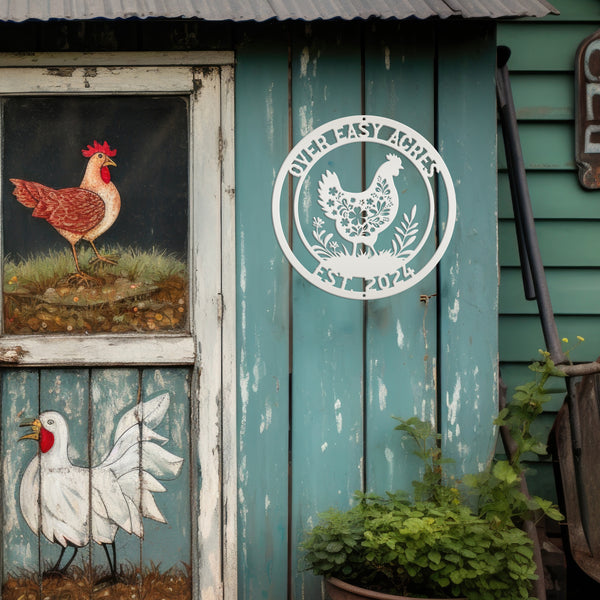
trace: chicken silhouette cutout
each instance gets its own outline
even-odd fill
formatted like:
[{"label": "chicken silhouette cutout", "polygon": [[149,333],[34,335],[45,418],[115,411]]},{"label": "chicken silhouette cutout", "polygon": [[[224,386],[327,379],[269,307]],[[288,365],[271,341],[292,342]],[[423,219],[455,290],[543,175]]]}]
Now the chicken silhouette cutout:
[{"label": "chicken silhouette cutout", "polygon": [[120,194],[111,179],[109,167],[117,165],[112,159],[118,151],[111,149],[106,140],[102,145],[96,141],[81,152],[88,160],[84,176],[79,187],[54,189],[35,182],[18,179],[9,179],[15,186],[13,194],[21,204],[33,210],[32,216],[46,220],[61,235],[70,243],[75,262],[76,272],[73,276],[75,280],[87,282],[95,279],[81,270],[75,244],[83,239],[90,243],[96,255],[95,261],[101,261],[116,264],[114,258],[100,255],[95,245],[95,240],[112,226],[119,214],[121,205]]},{"label": "chicken silhouette cutout", "polygon": [[393,179],[403,168],[401,159],[397,155],[387,154],[385,162],[378,169],[371,184],[365,191],[356,193],[343,190],[337,175],[327,170],[318,185],[318,202],[326,217],[334,220],[337,231],[342,238],[353,244],[352,256],[357,256],[357,245],[363,244],[375,254],[375,246],[378,237],[394,220],[398,211],[399,201],[398,194]]},{"label": "chicken silhouette cutout", "polygon": [[[178,476],[184,460],[160,447],[168,440],[154,431],[164,418],[170,403],[169,393],[165,393],[130,409],[120,418],[114,433],[114,446],[98,465],[90,468],[74,465],[69,458],[69,433],[67,420],[57,411],[43,411],[36,419],[24,421],[21,426],[31,426],[31,432],[19,438],[38,440],[39,451],[26,468],[20,484],[20,508],[26,522],[35,535],[43,534],[49,541],[62,546],[58,560],[48,573],[64,573],[75,557],[79,548],[87,545],[92,540],[102,546],[105,550],[112,578],[116,578],[116,560],[115,537],[119,528],[142,539],[144,530],[143,517],[163,523],[167,522],[153,499],[153,494],[166,491],[158,479],[172,479]],[[61,569],[60,565],[67,546],[74,547],[72,556]],[[112,556],[107,549],[112,546]],[[91,529],[89,521],[91,508]]]}]

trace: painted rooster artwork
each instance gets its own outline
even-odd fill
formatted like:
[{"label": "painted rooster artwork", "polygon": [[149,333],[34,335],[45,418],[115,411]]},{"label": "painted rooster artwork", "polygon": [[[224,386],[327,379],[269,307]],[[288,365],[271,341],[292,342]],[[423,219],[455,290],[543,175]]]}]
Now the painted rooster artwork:
[{"label": "painted rooster artwork", "polygon": [[57,190],[38,183],[19,179],[9,179],[15,185],[13,194],[22,205],[33,210],[32,216],[45,220],[70,243],[75,262],[76,271],[74,278],[86,281],[93,279],[81,270],[75,246],[81,239],[89,241],[96,255],[96,260],[115,264],[113,259],[100,255],[95,245],[95,240],[112,226],[120,212],[121,202],[119,193],[111,178],[109,167],[117,165],[112,159],[116,154],[116,149],[111,149],[106,141],[101,145],[95,140],[93,144],[82,150],[83,157],[89,158],[84,176],[79,187],[66,188]]},{"label": "painted rooster artwork", "polygon": [[[161,447],[168,439],[154,431],[167,413],[170,402],[170,394],[164,393],[128,410],[120,419],[114,431],[114,445],[101,462],[94,467],[78,466],[70,461],[69,427],[66,418],[58,411],[44,411],[36,418],[22,422],[20,426],[29,426],[32,430],[19,439],[37,441],[39,450],[28,465],[22,477],[19,494],[21,512],[29,528],[38,536],[44,535],[48,540],[61,548],[59,558],[47,574],[63,574],[73,561],[78,549],[94,541],[104,548],[110,569],[109,579],[117,579],[115,537],[119,529],[142,538],[144,534],[144,517],[162,523],[166,522],[152,494],[166,491],[159,479],[175,479],[179,474],[184,460]],[[73,554],[61,568],[61,562],[68,547],[73,548]]]}]

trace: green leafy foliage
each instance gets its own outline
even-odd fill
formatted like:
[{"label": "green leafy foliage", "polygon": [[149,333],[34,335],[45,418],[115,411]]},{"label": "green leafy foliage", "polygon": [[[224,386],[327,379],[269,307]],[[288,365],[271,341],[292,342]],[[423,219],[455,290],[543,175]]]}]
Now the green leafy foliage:
[{"label": "green leafy foliage", "polygon": [[369,589],[405,595],[446,598],[465,597],[471,600],[526,600],[535,574],[531,541],[523,531],[513,525],[493,528],[487,520],[476,515],[465,504],[441,505],[431,502],[411,502],[402,494],[388,494],[386,498],[357,494],[358,503],[348,511],[331,510],[324,514],[303,545],[307,565],[316,575],[333,576]]},{"label": "green leafy foliage", "polygon": [[547,352],[540,350],[541,360],[532,363],[529,367],[536,375],[535,379],[516,388],[512,400],[499,414],[495,421],[495,425],[507,427],[515,443],[515,451],[510,460],[497,460],[491,470],[472,476],[465,477],[464,481],[478,499],[480,513],[494,523],[505,523],[512,522],[518,524],[527,519],[536,521],[544,515],[555,520],[563,519],[557,507],[550,502],[536,496],[526,497],[521,490],[521,481],[526,469],[521,459],[527,452],[544,456],[547,452],[546,445],[536,438],[531,431],[532,422],[543,412],[543,405],[551,399],[545,387],[550,377],[564,377],[564,373],[556,367]]},{"label": "green leafy foliage", "polygon": [[[545,446],[531,435],[531,423],[540,414],[549,396],[544,387],[549,377],[563,375],[543,352],[542,359],[529,367],[537,374],[536,380],[517,388],[513,401],[498,416],[496,424],[508,426],[517,444],[517,450],[511,461],[497,460],[483,473],[464,476],[460,484],[445,475],[444,465],[449,462],[442,454],[439,435],[429,423],[416,418],[400,419],[396,428],[415,442],[415,454],[422,460],[424,468],[421,480],[413,482],[414,501],[404,492],[387,493],[386,497],[356,492],[357,503],[349,510],[332,509],[321,515],[319,522],[308,534],[302,546],[306,567],[318,575],[339,578],[364,588],[414,597],[454,598],[463,597],[469,600],[528,600],[533,582],[536,578],[532,542],[520,526],[525,519],[542,513],[555,520],[563,517],[550,501],[524,495],[520,488],[524,470],[521,459],[525,452],[545,453]],[[476,506],[461,494],[460,487],[471,488],[477,500]]]}]

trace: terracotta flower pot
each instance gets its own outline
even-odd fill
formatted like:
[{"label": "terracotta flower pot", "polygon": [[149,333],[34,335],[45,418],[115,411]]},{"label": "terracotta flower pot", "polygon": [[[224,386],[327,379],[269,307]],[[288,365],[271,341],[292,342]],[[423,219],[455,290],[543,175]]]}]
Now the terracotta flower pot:
[{"label": "terracotta flower pot", "polygon": [[[326,588],[331,600],[415,600],[408,597],[399,595],[389,594],[373,591],[355,586],[335,578],[328,578],[326,581]],[[450,600],[466,600],[464,599],[447,599]]]}]

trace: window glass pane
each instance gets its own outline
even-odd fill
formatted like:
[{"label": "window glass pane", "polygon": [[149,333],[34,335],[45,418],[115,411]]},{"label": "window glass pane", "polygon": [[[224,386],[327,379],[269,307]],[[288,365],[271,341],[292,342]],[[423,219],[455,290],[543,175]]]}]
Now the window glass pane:
[{"label": "window glass pane", "polygon": [[4,334],[79,333],[183,332],[188,330],[188,155],[189,147],[187,98],[175,96],[66,96],[57,97],[7,97],[2,100],[2,202],[3,232]]}]

